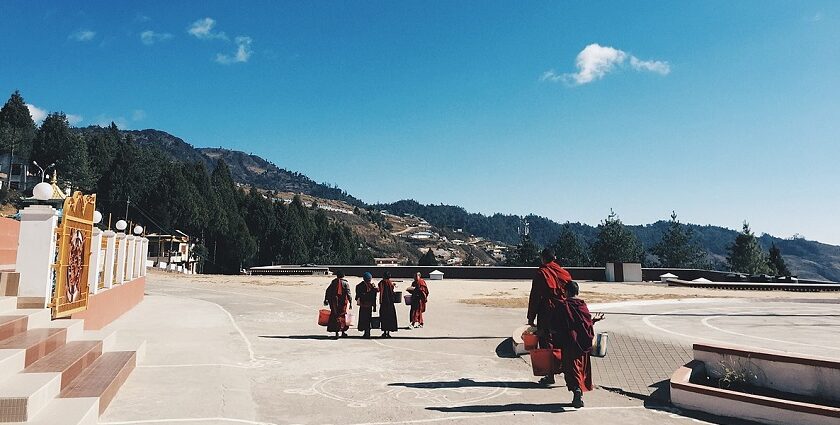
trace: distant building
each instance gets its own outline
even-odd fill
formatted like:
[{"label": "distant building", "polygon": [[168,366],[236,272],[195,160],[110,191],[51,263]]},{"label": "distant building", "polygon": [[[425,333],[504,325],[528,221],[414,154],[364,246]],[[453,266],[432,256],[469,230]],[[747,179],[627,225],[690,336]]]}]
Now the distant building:
[{"label": "distant building", "polygon": [[422,231],[413,234],[410,236],[412,239],[423,240],[428,240],[436,237],[436,235],[430,232],[426,231]]},{"label": "distant building", "polygon": [[381,258],[374,258],[375,264],[377,266],[391,266],[395,267],[399,265],[399,260],[398,258],[388,257],[385,257]]},{"label": "distant building", "polygon": [[10,157],[10,153],[0,154],[0,188],[10,188],[19,192],[27,192],[35,185],[41,181],[39,171],[36,167],[30,165],[27,159],[15,156],[10,168],[9,163]]},{"label": "distant building", "polygon": [[198,261],[192,254],[195,244],[191,242],[189,236],[181,235],[150,234],[145,236],[149,241],[149,248],[147,260],[154,267],[158,267],[164,269],[189,273],[196,273],[196,265]]}]

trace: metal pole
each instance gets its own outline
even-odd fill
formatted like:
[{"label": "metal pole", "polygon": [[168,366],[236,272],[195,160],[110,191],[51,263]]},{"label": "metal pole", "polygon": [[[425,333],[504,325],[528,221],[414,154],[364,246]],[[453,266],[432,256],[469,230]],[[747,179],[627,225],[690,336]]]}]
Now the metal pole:
[{"label": "metal pole", "polygon": [[125,219],[128,220],[128,212],[130,201],[130,197],[127,196],[126,204]]}]

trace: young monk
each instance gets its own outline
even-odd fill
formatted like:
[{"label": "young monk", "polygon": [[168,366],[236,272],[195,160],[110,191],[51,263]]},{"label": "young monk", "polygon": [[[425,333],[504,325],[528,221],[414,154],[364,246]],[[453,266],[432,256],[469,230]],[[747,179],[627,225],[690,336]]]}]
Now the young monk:
[{"label": "young monk", "polygon": [[378,287],[380,295],[380,311],[381,329],[383,332],[380,338],[391,338],[390,332],[397,331],[398,326],[395,303],[400,301],[396,299],[395,289],[395,285],[391,280],[391,273],[386,271],[383,275],[383,279],[379,282]]},{"label": "young monk", "polygon": [[590,357],[594,335],[594,324],[604,318],[602,313],[593,318],[584,300],[577,298],[579,291],[579,286],[577,282],[571,281],[566,284],[566,322],[567,332],[560,334],[562,354],[562,364],[564,377],[567,387],[574,395],[572,403],[573,407],[578,408],[583,407],[582,392],[591,391],[593,387]]},{"label": "young monk", "polygon": [[363,276],[363,281],[356,286],[356,299],[359,310],[359,315],[358,330],[364,333],[362,338],[370,338],[372,312],[376,312],[376,301],[378,289],[372,282],[372,274],[366,271]]},{"label": "young monk", "polygon": [[335,332],[334,339],[339,339],[339,332],[342,337],[347,337],[346,331],[350,328],[346,321],[346,315],[348,308],[352,308],[352,297],[350,291],[349,283],[344,279],[344,273],[341,271],[336,271],[336,278],[332,280],[325,292],[324,306],[329,306],[331,314],[327,327],[327,332]]},{"label": "young monk", "polygon": [[422,328],[424,323],[423,314],[425,311],[429,293],[428,287],[420,272],[417,272],[411,287],[407,288],[407,292],[411,293],[410,323],[409,328]]}]

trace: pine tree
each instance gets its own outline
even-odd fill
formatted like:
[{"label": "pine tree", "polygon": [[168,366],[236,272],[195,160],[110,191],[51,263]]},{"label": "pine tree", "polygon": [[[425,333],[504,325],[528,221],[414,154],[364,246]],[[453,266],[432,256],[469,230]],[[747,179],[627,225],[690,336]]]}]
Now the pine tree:
[{"label": "pine tree", "polygon": [[558,240],[554,243],[554,247],[558,261],[565,266],[584,266],[589,265],[589,259],[586,252],[580,243],[576,235],[572,232],[570,223],[566,222],[563,226]]},{"label": "pine tree", "polygon": [[769,251],[768,266],[773,274],[777,276],[790,276],[792,274],[788,268],[782,255],[780,250],[774,242]]},{"label": "pine tree", "polygon": [[694,242],[694,235],[692,229],[680,223],[677,219],[676,213],[672,212],[671,218],[668,228],[663,235],[661,240],[651,249],[651,252],[658,257],[660,266],[670,268],[704,268],[708,266],[708,261],[706,253]]},{"label": "pine tree", "polygon": [[635,235],[629,231],[620,220],[616,214],[611,210],[607,218],[597,226],[598,235],[591,248],[592,253],[592,257],[594,264],[601,265],[611,262],[642,262],[644,253]]},{"label": "pine tree", "polygon": [[737,237],[729,249],[730,254],[727,258],[731,271],[750,274],[764,274],[770,272],[770,268],[767,263],[767,259],[763,251],[759,245],[757,239],[750,229],[749,224],[745,221],[743,225],[742,231]]},{"label": "pine tree", "polygon": [[438,262],[435,256],[432,248],[429,248],[419,260],[418,262],[418,266],[437,266]]},{"label": "pine tree", "polygon": [[[0,153],[5,154],[6,152],[10,154],[7,171],[9,182],[11,178],[11,174],[10,170],[13,162],[19,162],[28,163],[36,130],[36,127],[23,98],[18,91],[15,91],[0,110]],[[16,156],[21,161],[15,161]]]},{"label": "pine tree", "polygon": [[[80,188],[84,190],[89,190],[93,188],[93,181],[89,167],[86,143],[78,136],[73,133],[70,129],[69,123],[64,113],[52,113],[47,116],[36,134],[32,152],[31,159],[45,165],[55,163],[55,167],[61,180],[70,182],[74,188]],[[135,160],[144,161],[145,158],[135,158]]]},{"label": "pine tree", "polygon": [[511,266],[540,266],[540,258],[539,247],[531,240],[530,235],[524,235],[511,256],[507,257],[506,265]]}]

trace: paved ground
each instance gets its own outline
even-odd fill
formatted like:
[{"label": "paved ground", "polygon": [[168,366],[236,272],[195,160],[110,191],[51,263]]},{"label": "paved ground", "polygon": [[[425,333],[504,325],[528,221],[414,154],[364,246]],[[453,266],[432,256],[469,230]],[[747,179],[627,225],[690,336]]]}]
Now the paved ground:
[{"label": "paved ground", "polygon": [[[809,302],[722,300],[703,300],[608,304],[592,307],[610,314],[598,327],[612,334],[608,358],[595,360],[595,380],[602,387],[586,395],[587,407],[578,411],[567,404],[571,397],[565,388],[538,389],[525,361],[507,356],[507,337],[525,319],[523,310],[463,305],[461,298],[502,291],[520,291],[529,284],[522,281],[496,282],[456,281],[430,282],[431,294],[425,330],[399,330],[391,340],[329,340],[324,329],[314,324],[327,280],[323,278],[185,277],[150,273],[145,301],[110,326],[120,331],[120,339],[148,340],[146,361],[135,370],[101,419],[106,424],[254,424],[507,423],[514,417],[523,417],[531,423],[558,423],[686,424],[697,421],[644,398],[688,356],[690,344],[704,338],[738,342],[840,357],[840,322],[836,305],[812,301],[837,302],[837,296],[811,296]],[[397,308],[401,326],[406,325],[407,306]],[[713,423],[735,423],[712,418]],[[609,288],[620,292],[622,284]]]}]

